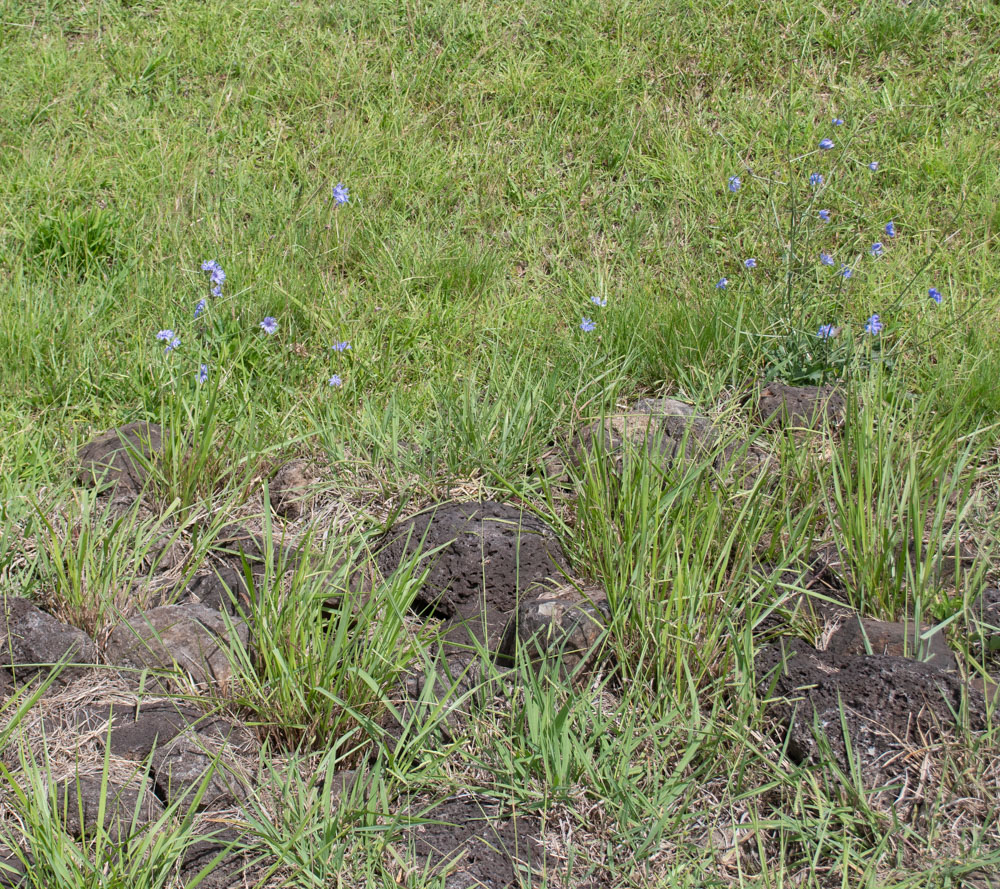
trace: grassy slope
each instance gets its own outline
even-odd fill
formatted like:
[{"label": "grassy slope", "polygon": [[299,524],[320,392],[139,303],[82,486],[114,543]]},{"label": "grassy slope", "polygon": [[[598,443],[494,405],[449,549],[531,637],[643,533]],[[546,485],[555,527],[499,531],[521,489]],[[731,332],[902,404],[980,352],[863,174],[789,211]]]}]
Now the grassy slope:
[{"label": "grassy slope", "polygon": [[[873,424],[841,447],[841,484],[868,458],[878,498],[871,515],[836,497],[809,500],[809,484],[832,486],[834,469],[805,468],[786,498],[754,505],[658,493],[650,506],[637,479],[631,532],[625,505],[592,478],[581,507],[611,518],[565,530],[578,564],[618,596],[670,588],[661,610],[629,605],[623,649],[659,653],[635,669],[671,691],[634,731],[660,739],[640,756],[574,753],[569,765],[549,762],[552,738],[524,723],[497,733],[520,739],[509,751],[487,731],[477,767],[526,777],[513,792],[569,809],[577,785],[595,786],[610,840],[643,860],[648,821],[660,812],[655,842],[669,836],[655,870],[666,886],[701,872],[700,851],[677,852],[707,804],[692,787],[731,801],[734,818],[769,818],[765,859],[781,846],[801,874],[812,856],[855,885],[885,877],[897,863],[876,840],[886,822],[756,756],[744,712],[721,713],[721,689],[748,700],[723,677],[745,649],[728,650],[725,622],[696,629],[717,606],[686,588],[761,595],[748,573],[751,548],[770,537],[805,538],[793,508],[816,510],[856,554],[879,614],[914,607],[885,571],[875,535],[916,489],[911,524],[942,505],[935,479],[961,463],[961,453],[939,445],[994,421],[999,407],[995,233],[1000,224],[996,109],[998,16],[993,4],[712,3],[270,3],[5,3],[0,23],[0,296],[0,499],[20,515],[23,496],[62,479],[75,446],[97,428],[170,411],[172,390],[193,400],[195,371],[203,360],[221,389],[216,421],[235,435],[229,451],[251,460],[274,449],[313,446],[388,462],[387,493],[414,470],[427,489],[478,476],[491,488],[518,480],[560,430],[634,392],[664,389],[716,403],[762,373],[764,340],[746,334],[834,322],[856,331],[877,310],[899,352],[886,411],[894,424]],[[208,289],[199,264],[213,256],[227,269],[226,298],[195,324],[192,309]],[[792,200],[803,214],[791,305],[781,277]],[[824,248],[860,269],[847,288],[825,276],[813,258]],[[878,264],[864,255],[890,218],[900,232]],[[765,786],[772,780],[791,794],[785,816],[772,817]],[[713,774],[718,757],[747,757],[749,778]],[[827,174],[828,192],[810,206],[806,176],[816,168]],[[573,713],[580,737],[597,731],[586,696]],[[166,358],[155,332],[176,328],[183,347]],[[339,180],[351,189],[351,204],[334,209],[329,188]],[[814,146],[832,135],[839,149],[820,159]],[[280,322],[273,339],[257,329],[266,314]],[[830,229],[813,218],[821,205],[835,213]],[[577,329],[583,314],[599,321],[593,335]],[[946,294],[939,308],[925,298],[932,284]],[[725,189],[733,173],[745,180],[738,196]],[[739,261],[752,254],[760,268],[748,276]],[[683,617],[681,638],[659,627]],[[343,390],[325,384],[334,370],[344,376]],[[328,347],[341,339],[353,347],[338,357]],[[916,393],[920,410],[908,413],[905,392]],[[939,597],[920,606],[949,614]],[[397,444],[418,440],[420,458]],[[762,885],[782,884],[765,866]],[[690,696],[705,691],[701,717]]]}]

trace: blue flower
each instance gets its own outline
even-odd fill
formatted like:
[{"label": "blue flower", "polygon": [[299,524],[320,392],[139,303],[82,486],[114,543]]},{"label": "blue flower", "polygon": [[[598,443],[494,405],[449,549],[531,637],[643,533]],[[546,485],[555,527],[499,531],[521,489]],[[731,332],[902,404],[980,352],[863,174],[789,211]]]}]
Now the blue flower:
[{"label": "blue flower", "polygon": [[219,263],[213,259],[202,262],[201,267],[202,271],[207,272],[213,272],[220,268]]},{"label": "blue flower", "polygon": [[833,126],[842,126],[844,123],[843,119],[838,118],[834,118],[832,121]]},{"label": "blue flower", "polygon": [[347,187],[341,183],[339,183],[333,187],[332,196],[337,205],[349,203],[349,191]]},{"label": "blue flower", "polygon": [[893,221],[889,221],[885,226],[885,231],[886,235],[890,238],[895,238],[896,234],[895,226]]},{"label": "blue flower", "polygon": [[715,289],[726,289],[728,285],[728,280],[726,277],[722,277],[715,285]]},{"label": "blue flower", "polygon": [[216,286],[211,289],[211,294],[216,297],[222,297],[222,291],[221,286]]},{"label": "blue flower", "polygon": [[599,307],[606,307],[607,303],[607,299],[597,296],[593,296],[589,299],[593,304]]},{"label": "blue flower", "polygon": [[828,266],[833,266],[835,263],[834,259],[831,254],[825,252],[821,252],[820,257],[821,264]]},{"label": "blue flower", "polygon": [[580,329],[585,332],[590,332],[596,329],[596,323],[592,320],[584,316],[582,319],[580,326]]},{"label": "blue flower", "polygon": [[757,262],[755,258],[749,258],[744,261],[744,266],[748,269],[753,269],[757,267]]},{"label": "blue flower", "polygon": [[199,384],[202,384],[206,382],[208,377],[208,368],[207,364],[202,363],[196,376],[196,379]]},{"label": "blue flower", "polygon": [[874,242],[870,248],[870,252],[873,257],[877,258],[883,255],[884,251],[884,248],[881,242]]},{"label": "blue flower", "polygon": [[738,191],[741,187],[741,181],[740,177],[736,176],[731,176],[728,180],[728,185],[729,191],[734,193]]},{"label": "blue flower", "polygon": [[165,348],[164,353],[168,354],[179,347],[182,341],[177,337],[175,337],[170,340]]},{"label": "blue flower", "polygon": [[823,176],[819,173],[812,173],[809,177],[809,181],[811,186],[817,187],[823,184]]},{"label": "blue flower", "polygon": [[343,384],[342,379],[339,374],[334,373],[329,379],[328,383],[332,387],[336,388],[340,388]]},{"label": "blue flower", "polygon": [[866,334],[877,335],[882,330],[883,326],[878,314],[872,314],[866,323],[865,330]]},{"label": "blue flower", "polygon": [[205,310],[207,306],[207,300],[203,298],[197,302],[194,312],[194,318],[198,318]]},{"label": "blue flower", "polygon": [[224,283],[226,279],[226,274],[220,267],[216,267],[211,273],[211,282],[219,288],[223,282]]},{"label": "blue flower", "polygon": [[929,297],[937,304],[940,304],[942,301],[942,295],[938,289],[934,287],[931,287],[928,292]]},{"label": "blue flower", "polygon": [[850,279],[853,275],[853,270],[849,267],[845,265],[842,265],[840,273],[845,279]]},{"label": "blue flower", "polygon": [[175,332],[171,329],[163,329],[158,332],[156,336],[157,340],[166,341],[168,342],[175,338]]},{"label": "blue flower", "polygon": [[830,222],[830,211],[827,209],[822,209],[817,212],[820,220],[826,223]]},{"label": "blue flower", "polygon": [[276,318],[269,316],[263,319],[259,326],[263,331],[269,335],[273,335],[278,329],[278,324]]},{"label": "blue flower", "polygon": [[838,330],[833,324],[824,324],[818,329],[817,336],[822,339],[826,339],[836,337]]},{"label": "blue flower", "polygon": [[830,138],[825,138],[820,141],[819,146],[820,150],[830,150],[834,148],[834,143]]},{"label": "blue flower", "polygon": [[868,169],[873,172],[877,172],[879,165],[879,161],[873,161],[868,164]]},{"label": "blue flower", "polygon": [[351,349],[351,345],[349,341],[344,341],[335,343],[331,348],[333,351],[340,352]]}]

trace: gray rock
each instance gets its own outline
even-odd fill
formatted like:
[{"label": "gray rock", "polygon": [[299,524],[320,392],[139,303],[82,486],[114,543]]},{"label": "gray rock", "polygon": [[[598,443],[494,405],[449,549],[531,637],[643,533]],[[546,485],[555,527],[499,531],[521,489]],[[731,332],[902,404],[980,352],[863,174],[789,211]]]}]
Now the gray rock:
[{"label": "gray rock", "polygon": [[[794,762],[822,762],[823,755],[816,731],[824,735],[839,766],[850,775],[848,745],[860,764],[862,778],[869,787],[883,784],[892,778],[884,770],[906,758],[894,755],[911,746],[919,749],[957,729],[964,699],[968,705],[969,726],[974,732],[985,729],[985,703],[981,693],[971,688],[966,694],[959,676],[929,663],[884,655],[857,656],[817,650],[797,639],[763,647],[755,659],[758,694],[767,701],[766,712],[779,720],[788,736],[787,753]],[[846,740],[842,728],[842,715],[847,728]]]},{"label": "gray rock", "polygon": [[221,828],[202,834],[203,838],[195,841],[185,850],[180,867],[182,885],[192,884],[203,871],[205,876],[196,883],[198,889],[227,889],[243,885],[241,874],[248,864],[244,851],[248,839],[233,828]]},{"label": "gray rock", "polygon": [[157,424],[145,422],[135,422],[109,431],[99,436],[81,448],[78,455],[80,466],[77,473],[77,480],[82,484],[96,486],[100,488],[113,487],[120,491],[141,491],[148,483],[149,473],[147,466],[162,458],[164,452],[163,431]]},{"label": "gray rock", "polygon": [[[520,593],[534,584],[564,576],[566,559],[553,531],[534,515],[515,506],[488,501],[481,503],[452,502],[440,504],[401,522],[386,535],[375,558],[382,573],[387,576],[418,552],[431,552],[429,574],[415,598],[414,607],[419,613],[449,621],[445,631],[450,646],[473,648],[476,641],[495,651],[509,616],[515,611]],[[415,570],[422,571],[428,562],[421,561]]]},{"label": "gray rock", "polygon": [[762,423],[767,426],[773,425],[792,428],[817,429],[826,424],[833,430],[840,429],[846,420],[846,402],[842,393],[832,385],[816,386],[791,386],[775,381],[765,385],[758,395],[757,412]]},{"label": "gray rock", "polygon": [[562,671],[568,676],[588,667],[598,655],[610,617],[608,602],[602,591],[593,588],[582,592],[570,584],[543,591],[522,601],[516,615],[507,625],[497,657],[499,663],[513,667],[518,648],[523,648],[531,663],[538,665],[544,661],[558,662]]},{"label": "gray rock", "polygon": [[28,864],[13,850],[0,844],[0,889],[18,889],[28,885],[27,878],[28,868],[31,860],[26,854],[24,858],[28,860]]},{"label": "gray rock", "polygon": [[101,827],[112,842],[120,844],[163,816],[164,808],[150,787],[123,786],[107,781],[103,788],[104,802],[103,822],[99,819],[102,794],[102,781],[100,777],[78,776],[59,783],[56,788],[57,809],[65,829],[72,837],[92,839]]},{"label": "gray rock", "polygon": [[[246,648],[250,640],[246,624],[238,618],[230,619],[236,639],[231,641],[225,618],[221,612],[191,604],[158,607],[137,615],[115,627],[109,635],[105,648],[106,661],[114,665],[159,673],[181,672],[198,686],[225,685],[232,679],[232,670],[227,649],[236,640]],[[154,687],[153,682],[166,690],[169,686],[165,681],[154,677],[147,687]]]},{"label": "gray rock", "polygon": [[206,714],[197,708],[178,701],[159,701],[140,704],[139,708],[122,708],[114,711],[110,733],[110,751],[114,756],[142,761],[158,748],[164,747],[184,732],[195,732],[210,743],[246,746],[253,742],[246,729],[222,717]]},{"label": "gray rock", "polygon": [[[25,598],[3,595],[0,599],[0,666],[16,682],[23,682],[47,675],[52,665],[64,660],[79,665],[97,664],[97,653],[94,641],[82,631],[42,611]],[[92,669],[86,666],[73,666],[62,669],[56,681],[61,684],[73,681]]]}]

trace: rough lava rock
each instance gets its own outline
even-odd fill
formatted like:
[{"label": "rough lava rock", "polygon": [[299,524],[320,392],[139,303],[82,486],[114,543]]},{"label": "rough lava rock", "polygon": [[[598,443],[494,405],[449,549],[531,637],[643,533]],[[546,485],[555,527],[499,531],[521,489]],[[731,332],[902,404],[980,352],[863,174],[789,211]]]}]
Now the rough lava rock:
[{"label": "rough lava rock", "polygon": [[757,412],[762,424],[793,428],[820,429],[825,422],[832,429],[841,429],[846,419],[846,402],[842,393],[833,385],[815,386],[790,386],[774,380],[764,386],[758,395]]},{"label": "rough lava rock", "polygon": [[[433,507],[403,521],[388,533],[376,558],[380,570],[386,577],[418,552],[433,552],[428,576],[413,601],[416,612],[449,621],[445,631],[450,645],[473,648],[473,639],[495,651],[509,615],[515,611],[520,594],[534,584],[564,577],[566,559],[553,531],[533,514],[512,505],[488,501],[482,502],[448,502]],[[415,570],[421,572],[428,562],[420,561]]]},{"label": "rough lava rock", "polygon": [[[67,832],[75,838],[93,839],[101,826],[112,842],[120,844],[158,820],[164,813],[164,808],[150,787],[119,785],[110,781],[103,782],[100,776],[78,776],[59,783],[56,788],[57,809]],[[103,785],[104,798],[103,822],[99,819]]]},{"label": "rough lava rock", "polygon": [[[264,539],[241,524],[234,523],[221,528],[212,545],[213,553],[227,563],[228,567],[242,575],[244,559],[249,566],[256,581],[263,577],[266,566],[267,557]],[[299,555],[295,548],[283,546],[277,534],[272,538],[272,564],[275,572],[293,570],[296,566]]]},{"label": "rough lava rock", "polygon": [[697,413],[693,406],[671,398],[639,399],[631,411],[592,422],[580,429],[570,446],[569,460],[576,467],[581,466],[589,455],[597,454],[609,458],[616,472],[621,474],[628,453],[645,454],[652,463],[665,471],[678,462],[688,464],[710,459],[714,469],[730,480],[744,487],[752,486],[760,476],[768,473],[775,462],[752,446],[741,447],[733,441],[720,448],[719,429],[709,418]]},{"label": "rough lava rock", "polygon": [[176,604],[198,604],[210,609],[235,615],[242,613],[247,615],[250,605],[250,593],[246,579],[242,571],[229,565],[225,565],[207,574],[197,575],[188,583]]},{"label": "rough lava rock", "polygon": [[294,460],[282,465],[268,486],[270,504],[275,513],[289,519],[299,519],[307,509],[316,479],[305,460]]},{"label": "rough lava rock", "polygon": [[814,725],[825,735],[839,766],[850,774],[846,742],[840,725],[843,712],[851,750],[860,761],[862,777],[870,787],[888,780],[885,770],[898,758],[893,755],[909,745],[920,748],[956,729],[965,696],[967,701],[969,724],[973,732],[985,729],[985,703],[981,693],[971,688],[966,694],[959,676],[929,663],[883,655],[857,656],[817,650],[800,640],[785,640],[780,644],[764,646],[756,656],[755,665],[758,694],[767,701],[767,712],[778,719],[788,733],[788,754],[793,761],[821,761],[823,756],[814,732]]},{"label": "rough lava rock", "polygon": [[912,621],[887,622],[865,618],[854,615],[846,619],[831,636],[826,647],[828,652],[844,655],[867,655],[866,641],[872,654],[908,658],[933,664],[943,670],[955,670],[957,665],[955,655],[950,648],[943,633],[925,625],[918,626]]},{"label": "rough lava rock", "polygon": [[982,635],[988,649],[994,651],[1000,650],[1000,588],[987,586],[970,607],[970,614],[973,625]]},{"label": "rough lava rock", "polygon": [[[110,664],[158,673],[169,673],[181,669],[196,685],[227,684],[233,676],[227,649],[230,631],[223,613],[202,606],[190,604],[157,607],[137,615],[115,627],[109,635],[105,648],[105,658]],[[238,618],[231,618],[232,631],[245,648],[249,642],[247,625]],[[147,687],[154,687],[153,682],[166,690],[168,686],[161,678],[147,677]]]},{"label": "rough lava rock", "polygon": [[152,463],[162,457],[164,452],[163,431],[159,425],[146,422],[135,422],[111,430],[99,436],[83,446],[78,453],[79,467],[76,478],[81,484],[92,485],[102,488],[114,487],[120,495],[124,491],[140,492],[145,486],[150,474],[143,462]]},{"label": "rough lava rock", "polygon": [[582,591],[571,585],[564,585],[556,588],[544,590],[522,601],[515,616],[508,622],[497,657],[499,664],[513,666],[518,647],[524,648],[533,664],[558,660],[566,674],[577,672],[582,663],[586,667],[599,652],[599,648],[611,616],[606,597],[601,590],[591,589]]},{"label": "rough lava rock", "polygon": [[544,869],[544,847],[539,837],[539,822],[534,815],[511,816],[510,806],[493,800],[469,795],[442,801],[431,809],[411,803],[407,813],[423,822],[404,828],[402,838],[406,854],[418,872],[428,872],[444,878],[444,889],[509,889],[539,885],[537,874]]},{"label": "rough lava rock", "polygon": [[0,667],[15,681],[28,681],[48,673],[50,666],[63,660],[80,666],[65,667],[56,679],[57,683],[64,684],[80,677],[93,668],[85,666],[98,663],[95,642],[81,630],[63,622],[42,611],[25,598],[4,595],[0,599]]}]

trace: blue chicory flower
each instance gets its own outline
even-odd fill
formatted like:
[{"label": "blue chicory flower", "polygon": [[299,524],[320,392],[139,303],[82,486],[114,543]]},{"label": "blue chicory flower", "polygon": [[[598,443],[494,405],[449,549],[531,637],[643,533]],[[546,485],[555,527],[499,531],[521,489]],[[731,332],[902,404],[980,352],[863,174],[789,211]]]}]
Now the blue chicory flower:
[{"label": "blue chicory flower", "polygon": [[201,363],[196,378],[196,379],[199,384],[202,384],[206,382],[208,378],[208,368],[207,364]]},{"label": "blue chicory flower", "polygon": [[217,297],[222,297],[222,290],[221,286],[214,286],[211,291],[212,296]]},{"label": "blue chicory flower", "polygon": [[873,257],[878,258],[884,254],[884,248],[881,242],[876,242],[871,245],[870,252]]},{"label": "blue chicory flower", "polygon": [[585,332],[590,332],[596,329],[596,323],[592,320],[584,316],[582,319],[580,326],[580,329]]},{"label": "blue chicory flower", "polygon": [[879,165],[879,161],[873,161],[868,164],[868,169],[873,172],[877,172]]},{"label": "blue chicory flower", "polygon": [[156,339],[161,341],[165,341],[169,342],[170,340],[174,339],[175,335],[174,331],[171,329],[164,329],[159,331],[156,335]]},{"label": "blue chicory flower", "polygon": [[824,324],[819,327],[817,334],[818,338],[825,339],[836,337],[837,330],[833,324]]},{"label": "blue chicory flower", "polygon": [[207,307],[207,300],[203,298],[197,302],[194,312],[194,318],[198,318],[205,310]]},{"label": "blue chicory flower", "polygon": [[736,176],[731,176],[728,180],[728,187],[729,191],[734,193],[738,191],[741,187],[742,183],[740,177]]},{"label": "blue chicory flower", "polygon": [[748,269],[753,269],[757,267],[757,262],[755,258],[749,258],[744,261],[744,266]]},{"label": "blue chicory flower", "polygon": [[937,304],[941,303],[943,298],[941,293],[936,287],[931,287],[928,292],[929,297]]},{"label": "blue chicory flower", "polygon": [[890,238],[895,238],[896,234],[895,226],[893,221],[889,221],[885,226],[885,231],[886,235]]},{"label": "blue chicory flower", "polygon": [[337,205],[348,203],[350,198],[348,188],[340,182],[333,187],[332,194],[333,199]]},{"label": "blue chicory flower", "polygon": [[827,209],[822,209],[817,212],[820,220],[826,223],[830,222],[830,211]]},{"label": "blue chicory flower", "polygon": [[834,118],[832,121],[833,126],[842,126],[844,123],[843,119],[838,118]]},{"label": "blue chicory flower", "polygon": [[715,285],[715,289],[726,289],[728,285],[728,280],[726,277],[722,277]]},{"label": "blue chicory flower", "polygon": [[877,335],[882,330],[883,325],[878,314],[873,314],[867,321],[865,327],[865,333],[872,335]]},{"label": "blue chicory flower", "polygon": [[339,374],[334,373],[329,379],[328,383],[332,387],[336,388],[340,388],[343,384],[342,379]]},{"label": "blue chicory flower", "polygon": [[278,324],[276,318],[269,316],[263,319],[259,326],[263,331],[269,335],[273,335],[278,329]]},{"label": "blue chicory flower", "polygon": [[835,263],[835,261],[831,254],[825,252],[821,252],[820,257],[821,264],[827,266],[833,266]]},{"label": "blue chicory flower", "polygon": [[170,340],[165,348],[164,353],[167,354],[176,349],[181,345],[181,340],[177,337],[175,337]]},{"label": "blue chicory flower", "polygon": [[845,265],[842,265],[840,273],[845,279],[850,279],[853,275],[853,270],[849,267]]},{"label": "blue chicory flower", "polygon": [[820,141],[819,146],[820,149],[825,151],[830,150],[834,148],[834,143],[830,138],[825,138]]},{"label": "blue chicory flower", "polygon": [[335,343],[331,348],[333,351],[340,352],[351,349],[351,345],[349,341],[344,341]]},{"label": "blue chicory flower", "polygon": [[219,266],[217,261],[213,259],[202,262],[201,267],[202,271],[207,272],[213,272],[221,267]]},{"label": "blue chicory flower", "polygon": [[211,282],[218,288],[226,281],[226,273],[220,268],[218,267],[211,272]]},{"label": "blue chicory flower", "polygon": [[593,296],[589,299],[593,304],[599,307],[606,307],[607,303],[607,299],[597,296]]},{"label": "blue chicory flower", "polygon": [[824,178],[820,173],[812,173],[809,177],[809,182],[813,187],[817,187],[823,184]]}]

